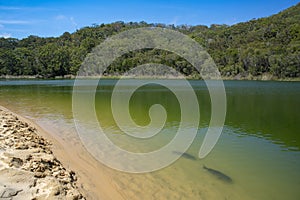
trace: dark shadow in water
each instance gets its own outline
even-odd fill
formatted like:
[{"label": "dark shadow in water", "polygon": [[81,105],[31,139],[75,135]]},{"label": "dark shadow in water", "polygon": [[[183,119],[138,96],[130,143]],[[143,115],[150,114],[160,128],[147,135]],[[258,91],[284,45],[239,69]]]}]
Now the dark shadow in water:
[{"label": "dark shadow in water", "polygon": [[188,153],[185,153],[176,151],[172,151],[172,153],[179,155],[180,155],[185,158],[191,160],[196,160],[196,157]]},{"label": "dark shadow in water", "polygon": [[209,168],[204,165],[203,168],[216,177],[220,180],[221,180],[227,183],[233,183],[233,182],[232,178],[221,172],[217,170],[210,168]]}]

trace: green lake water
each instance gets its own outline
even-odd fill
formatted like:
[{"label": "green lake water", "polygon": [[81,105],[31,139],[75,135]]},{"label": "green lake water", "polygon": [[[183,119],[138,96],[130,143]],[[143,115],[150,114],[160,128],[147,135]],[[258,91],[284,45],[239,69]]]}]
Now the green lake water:
[{"label": "green lake water", "polygon": [[[210,120],[210,97],[204,81],[190,81],[199,102],[200,116],[199,127],[185,127],[189,128],[196,128],[198,133],[193,143],[186,154],[168,167],[158,171],[145,174],[130,174],[116,171],[112,176],[121,191],[130,199],[272,199],[288,199],[300,200],[300,82],[294,82],[228,81],[224,81],[227,98],[227,113],[224,128],[221,136],[215,147],[209,155],[203,159],[198,159],[198,153]],[[148,111],[152,104],[160,104],[166,109],[167,119],[164,127],[159,134],[148,140],[133,139],[122,132],[114,121],[111,110],[111,96],[115,80],[102,80],[99,85],[95,97],[97,116],[100,124],[111,140],[121,148],[134,152],[146,152],[153,151],[163,146],[174,137],[180,123],[181,114],[178,100],[172,92],[163,86],[155,85],[146,85],[139,88],[131,98],[129,106],[132,119],[140,126],[146,126],[150,121]],[[40,81],[19,80],[15,81],[0,81],[0,104],[18,113],[35,121],[42,126],[52,127],[58,136],[67,140],[75,133],[72,110],[72,80],[44,80]],[[234,182],[228,183],[211,174],[203,168],[204,165],[217,170],[229,176]],[[170,84],[177,85],[180,90],[181,80],[165,80]],[[126,80],[128,86],[138,84],[140,80]],[[93,126],[86,126],[92,131],[96,131]],[[123,92],[128,92],[126,85]],[[122,105],[122,100],[118,101]]]}]

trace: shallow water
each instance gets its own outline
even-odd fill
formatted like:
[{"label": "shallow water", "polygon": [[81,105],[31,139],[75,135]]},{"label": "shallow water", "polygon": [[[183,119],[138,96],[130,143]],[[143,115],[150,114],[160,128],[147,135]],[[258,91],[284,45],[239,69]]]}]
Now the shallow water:
[{"label": "shallow water", "polygon": [[[203,159],[198,159],[198,153],[210,120],[210,100],[208,91],[203,81],[189,81],[195,91],[199,101],[200,115],[199,127],[185,127],[188,128],[196,128],[198,133],[193,143],[184,156],[169,166],[159,171],[143,174],[131,174],[111,170],[110,176],[114,179],[117,188],[127,199],[287,199],[300,199],[300,193],[300,111],[300,83],[294,82],[225,81],[227,100],[227,113],[225,125],[221,137],[212,152]],[[124,134],[115,123],[111,111],[111,93],[116,80],[102,80],[95,97],[97,116],[100,124],[111,140],[123,149],[135,152],[147,152],[155,150],[163,146],[174,137],[180,123],[180,113],[179,103],[172,92],[166,88],[158,85],[149,85],[139,88],[133,95],[130,101],[130,113],[134,122],[141,126],[147,125],[150,121],[148,111],[152,104],[162,104],[166,110],[168,115],[165,126],[159,134],[148,140],[134,139]],[[23,80],[25,81],[0,81],[0,104],[24,116],[31,118],[44,127],[50,127],[65,140],[71,140],[75,135],[72,111],[72,80],[34,81]],[[229,176],[234,182],[228,183],[220,179],[203,168],[204,165],[217,170]],[[139,80],[127,80],[128,85],[123,87],[125,93],[131,85],[139,84]],[[181,80],[167,80],[169,84],[177,85],[180,91]],[[87,120],[88,133],[96,131],[94,125],[89,125]],[[123,104],[122,100],[117,102]]]}]

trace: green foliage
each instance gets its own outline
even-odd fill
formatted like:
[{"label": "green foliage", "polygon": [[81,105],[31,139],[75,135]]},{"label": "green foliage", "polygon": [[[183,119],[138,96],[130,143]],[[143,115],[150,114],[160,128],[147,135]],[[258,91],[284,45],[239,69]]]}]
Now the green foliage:
[{"label": "green foliage", "polygon": [[[253,20],[231,26],[214,24],[210,27],[204,26],[191,26],[183,25],[179,26],[159,24],[148,24],[145,22],[131,22],[127,23],[121,22],[117,22],[110,24],[93,25],[89,27],[85,27],[71,34],[67,32],[56,38],[43,38],[36,36],[30,36],[21,40],[11,38],[5,39],[0,37],[0,75],[30,75],[48,78],[71,74],[75,75],[86,56],[96,46],[102,42],[107,38],[113,35],[126,30],[142,27],[161,27],[179,31],[190,36],[207,50],[214,60],[223,76],[236,77],[234,76],[244,77],[263,76],[261,75],[268,74],[276,78],[300,77],[300,4],[299,4],[270,17]],[[195,78],[200,77],[192,65],[182,58],[170,52],[154,49],[144,49],[127,54],[115,60],[105,72],[108,75],[120,75],[132,68],[142,64],[151,63],[157,63],[170,66],[188,76]]]}]

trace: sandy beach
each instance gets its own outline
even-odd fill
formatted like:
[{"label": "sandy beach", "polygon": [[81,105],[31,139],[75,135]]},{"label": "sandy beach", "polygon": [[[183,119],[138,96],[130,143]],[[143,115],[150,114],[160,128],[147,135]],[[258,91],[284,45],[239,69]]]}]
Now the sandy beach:
[{"label": "sandy beach", "polygon": [[51,149],[52,145],[49,141],[39,135],[37,129],[26,122],[22,121],[19,117],[4,108],[0,108],[0,199],[85,199],[78,189],[77,182],[77,176],[73,170],[65,168],[60,161],[56,158]]},{"label": "sandy beach", "polygon": [[32,120],[19,115],[0,105],[0,199],[64,199],[124,199],[124,196],[118,190],[105,167],[99,164],[84,148],[79,141],[78,136],[74,135],[72,141],[59,137],[52,127],[46,127],[46,130],[42,128]]}]

